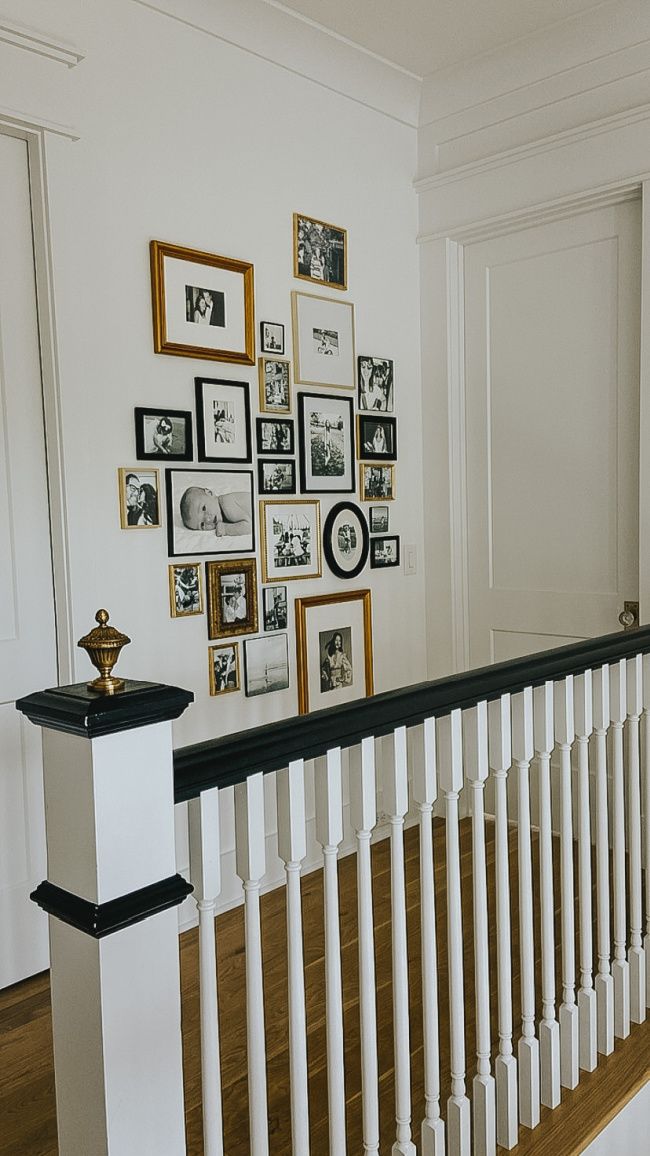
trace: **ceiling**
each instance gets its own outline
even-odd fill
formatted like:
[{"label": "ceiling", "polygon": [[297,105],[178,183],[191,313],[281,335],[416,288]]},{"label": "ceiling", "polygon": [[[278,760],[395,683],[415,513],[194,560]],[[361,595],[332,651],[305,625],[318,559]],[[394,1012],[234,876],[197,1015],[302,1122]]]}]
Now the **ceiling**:
[{"label": "ceiling", "polygon": [[571,16],[603,5],[592,0],[401,0],[314,0],[266,0],[274,6],[295,13],[419,76],[462,61],[548,27]]}]

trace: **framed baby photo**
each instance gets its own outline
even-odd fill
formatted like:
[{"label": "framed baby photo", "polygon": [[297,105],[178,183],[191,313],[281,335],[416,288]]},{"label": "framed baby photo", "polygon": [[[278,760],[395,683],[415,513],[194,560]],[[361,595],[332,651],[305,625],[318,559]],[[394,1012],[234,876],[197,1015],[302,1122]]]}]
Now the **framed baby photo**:
[{"label": "framed baby photo", "polygon": [[352,502],[339,502],[330,510],[325,521],[323,532],[323,546],[326,560],[331,571],[339,578],[348,579],[356,577],[363,569],[367,562],[369,550],[369,535],[367,523],[361,509]]},{"label": "framed baby photo", "polygon": [[199,615],[203,613],[203,592],[202,587],[201,564],[197,562],[185,564],[171,564],[168,568],[169,579],[170,613],[173,618]]},{"label": "framed baby photo", "polygon": [[399,536],[384,536],[371,539],[370,546],[370,562],[371,568],[383,568],[398,567],[400,563],[400,541]]},{"label": "framed baby photo", "polygon": [[352,303],[293,291],[292,296],[294,379],[296,383],[314,386],[330,386],[336,388],[354,389],[355,383],[354,368],[355,357],[354,338],[354,307]]},{"label": "framed baby photo", "polygon": [[298,705],[300,714],[335,706],[374,694],[373,671],[372,621],[371,591],[366,589],[300,598],[295,602],[298,682]]},{"label": "framed baby photo", "polygon": [[212,639],[258,632],[257,580],[257,568],[255,558],[223,561],[206,561],[208,638]]},{"label": "framed baby photo", "polygon": [[397,457],[397,441],[396,418],[387,416],[358,414],[358,458],[363,459],[395,461]]},{"label": "framed baby photo", "polygon": [[173,468],[166,471],[168,553],[172,557],[187,555],[237,554],[252,551],[255,547],[255,527],[253,515],[253,471],[232,471],[217,469]]},{"label": "framed baby photo", "polygon": [[272,453],[277,454],[292,455],[295,451],[294,426],[293,421],[274,418],[258,417],[256,421],[257,454],[267,454]]},{"label": "framed baby photo", "polygon": [[272,322],[260,321],[260,347],[262,354],[266,353],[279,355],[283,355],[285,351],[285,329],[284,324]]},{"label": "framed baby photo", "polygon": [[385,501],[395,500],[395,465],[383,465],[375,463],[362,463],[359,468],[360,474],[360,497],[362,501],[372,501],[378,499]]},{"label": "framed baby photo", "polygon": [[249,387],[247,383],[225,380],[196,377],[195,382],[198,459],[202,461],[248,463],[252,460]]},{"label": "framed baby photo", "polygon": [[140,460],[192,461],[193,456],[192,417],[190,411],[179,411],[168,409],[150,409],[137,406],[134,410],[135,429],[136,457]]},{"label": "framed baby photo", "polygon": [[244,642],[245,694],[250,697],[288,689],[289,680],[288,640],[286,634],[270,635],[248,640]]},{"label": "framed baby photo", "polygon": [[261,412],[282,413],[291,413],[290,361],[273,357],[262,357],[258,359],[259,375],[259,407]]},{"label": "framed baby photo", "polygon": [[161,528],[160,508],[160,489],[159,470],[149,467],[144,469],[137,467],[135,469],[123,468],[118,469],[118,482],[121,529]]},{"label": "framed baby photo", "polygon": [[296,464],[294,460],[272,459],[260,459],[258,461],[258,490],[260,494],[296,494]]},{"label": "framed baby photo", "polygon": [[320,577],[322,572],[320,526],[320,502],[298,499],[291,501],[264,500],[260,502],[260,525],[262,540],[262,574],[264,583]]},{"label": "framed baby photo", "polygon": [[337,493],[352,493],[355,489],[354,439],[353,430],[353,399],[339,396],[301,393],[298,397],[298,406],[301,490],[306,493],[328,492]]},{"label": "framed baby photo", "polygon": [[370,532],[373,534],[379,533],[386,534],[389,528],[389,507],[385,505],[370,506],[369,516],[370,514]]},{"label": "framed baby photo", "polygon": [[239,658],[239,643],[229,643],[208,647],[209,665],[209,675],[210,695],[215,696],[241,690]]},{"label": "framed baby photo", "polygon": [[288,611],[287,588],[286,584],[273,586],[263,587],[262,592],[263,614],[263,628],[266,633],[280,630],[286,630],[288,621]]},{"label": "framed baby photo", "polygon": [[155,352],[251,365],[255,362],[254,313],[254,271],[251,263],[153,240],[150,244],[154,343]]},{"label": "framed baby photo", "polygon": [[294,277],[341,290],[347,290],[347,230],[331,224],[295,213],[293,217],[293,241]]},{"label": "framed baby photo", "polygon": [[391,414],[394,410],[394,364],[393,360],[359,355],[358,360],[358,408],[363,411],[377,411]]}]

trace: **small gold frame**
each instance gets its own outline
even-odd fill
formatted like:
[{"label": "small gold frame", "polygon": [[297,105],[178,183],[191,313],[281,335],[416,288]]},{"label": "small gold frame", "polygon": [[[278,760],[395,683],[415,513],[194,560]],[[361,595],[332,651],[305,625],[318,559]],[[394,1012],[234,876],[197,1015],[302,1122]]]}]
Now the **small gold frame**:
[{"label": "small gold frame", "polygon": [[[258,358],[259,394],[259,408],[261,413],[267,412],[269,413],[288,414],[292,413],[291,381],[291,363],[289,359],[273,356],[267,356],[265,355]],[[268,362],[286,365],[287,369],[288,383],[288,406],[275,406],[267,404],[265,393],[265,367]]]},{"label": "small gold frame", "polygon": [[[170,604],[170,616],[173,618],[201,615],[204,609],[202,573],[201,565],[199,562],[191,563],[184,563],[181,562],[168,565]],[[199,605],[197,609],[179,610],[176,604],[175,571],[183,569],[191,569],[196,571],[198,580]]]},{"label": "small gold frame", "polygon": [[[264,584],[297,580],[304,580],[322,577],[322,553],[320,507],[320,501],[313,499],[299,499],[282,501],[277,499],[267,499],[259,501],[260,511],[260,529],[262,552],[262,579]],[[266,532],[266,507],[271,506],[296,507],[309,504],[315,508],[317,561],[318,567],[317,572],[307,574],[300,572],[295,574],[284,572],[276,576],[269,576],[267,547],[268,543]]]},{"label": "small gold frame", "polygon": [[[211,639],[257,633],[258,629],[257,578],[256,558],[246,558],[230,559],[226,561],[214,560],[206,562],[208,637]],[[247,617],[239,623],[235,621],[227,622],[223,616],[221,578],[230,574],[243,574],[245,578],[245,585],[247,609]]]},{"label": "small gold frame", "polygon": [[[293,256],[294,278],[307,281],[314,285],[322,285],[342,291],[346,291],[348,287],[347,248],[348,236],[347,230],[335,224],[310,217],[304,214],[293,212]],[[343,284],[333,281],[318,278],[299,272],[298,251],[298,232],[300,220],[310,222],[311,224],[334,230],[343,235],[343,250],[344,280]]]},{"label": "small gold frame", "polygon": [[363,601],[364,653],[364,669],[366,698],[374,694],[372,627],[372,605],[370,588],[360,590],[331,593],[295,599],[297,672],[298,678],[298,704],[299,714],[308,714],[310,709],[309,700],[307,638],[307,611],[311,608],[323,605]]},{"label": "small gold frame", "polygon": [[[127,530],[139,530],[160,528],[162,524],[161,517],[160,471],[156,468],[147,465],[146,466],[128,467],[122,467],[118,469],[118,485],[121,528]],[[126,498],[126,477],[134,474],[139,480],[141,476],[154,475],[156,492],[158,518],[156,522],[140,524],[128,522],[129,513]]]},{"label": "small gold frame", "polygon": [[[360,500],[366,502],[371,502],[382,503],[395,500],[396,493],[395,480],[395,463],[379,462],[363,462],[359,463],[359,488]],[[385,469],[390,470],[391,480],[391,491],[390,495],[386,495],[368,494],[365,487],[364,472],[372,469]]]},{"label": "small gold frame", "polygon": [[[219,696],[224,694],[236,692],[241,690],[240,664],[239,655],[239,642],[215,645],[208,648],[210,696]],[[234,651],[236,678],[236,685],[218,689],[217,685],[214,661],[214,654],[218,651],[231,649]]]}]

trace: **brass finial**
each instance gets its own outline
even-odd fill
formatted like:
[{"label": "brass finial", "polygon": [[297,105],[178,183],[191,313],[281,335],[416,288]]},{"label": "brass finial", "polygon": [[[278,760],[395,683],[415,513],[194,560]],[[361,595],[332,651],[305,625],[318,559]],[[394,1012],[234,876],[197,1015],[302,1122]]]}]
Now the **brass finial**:
[{"label": "brass finial", "polygon": [[92,663],[100,673],[100,677],[87,684],[88,688],[103,694],[113,694],[124,687],[124,680],[112,676],[111,672],[118,659],[122,647],[130,643],[130,638],[113,627],[108,625],[109,615],[105,609],[99,609],[94,618],[99,625],[79,640],[77,645],[86,650]]}]

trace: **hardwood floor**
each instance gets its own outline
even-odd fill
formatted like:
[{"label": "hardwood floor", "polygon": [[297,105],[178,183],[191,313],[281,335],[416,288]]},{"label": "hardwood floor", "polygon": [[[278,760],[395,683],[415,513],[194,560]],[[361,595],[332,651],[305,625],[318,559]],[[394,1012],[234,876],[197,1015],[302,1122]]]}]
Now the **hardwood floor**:
[{"label": "hardwood floor", "polygon": [[[57,1156],[48,979],[46,973],[0,993],[0,1156]],[[553,1112],[542,1108],[542,1124],[532,1132],[521,1127],[518,1154],[569,1156],[579,1153],[614,1113],[619,1104],[645,1082],[650,1072],[650,1025],[634,1026],[629,1038],[591,1074],[582,1073],[578,1089],[563,1093],[562,1105]],[[225,1145],[226,1156],[248,1156],[245,1005],[245,964],[242,908],[219,917],[217,933]],[[270,1148],[274,1156],[291,1156],[288,1082],[285,896],[283,888],[262,897]],[[302,879],[312,1156],[326,1156],[328,1149],[324,1000],[324,948],[322,874],[316,871]],[[384,840],[373,847],[382,1152],[389,1152],[394,1137],[391,990],[389,844]],[[352,855],[340,862],[341,932],[346,1058],[347,1123],[350,1154],[361,1151],[361,1117],[356,918],[356,859]],[[186,1111],[189,1156],[202,1156],[197,935],[194,930],[181,938]],[[406,833],[406,856],[411,1024],[413,1131],[417,1143],[423,1103],[418,837],[415,827]],[[442,1101],[449,1095],[449,1073],[444,826],[436,820],[434,831],[439,962]],[[466,984],[466,1035],[468,1088],[475,1068],[470,824],[465,820],[461,825]],[[514,1024],[519,1022],[519,993],[516,829],[512,829],[510,850],[512,907]],[[494,829],[488,822],[487,835],[492,980],[495,974]],[[537,844],[533,841],[534,879],[538,879]],[[536,947],[539,948],[539,915],[536,911]],[[493,1008],[493,1041],[496,1037],[496,1012]]]}]

